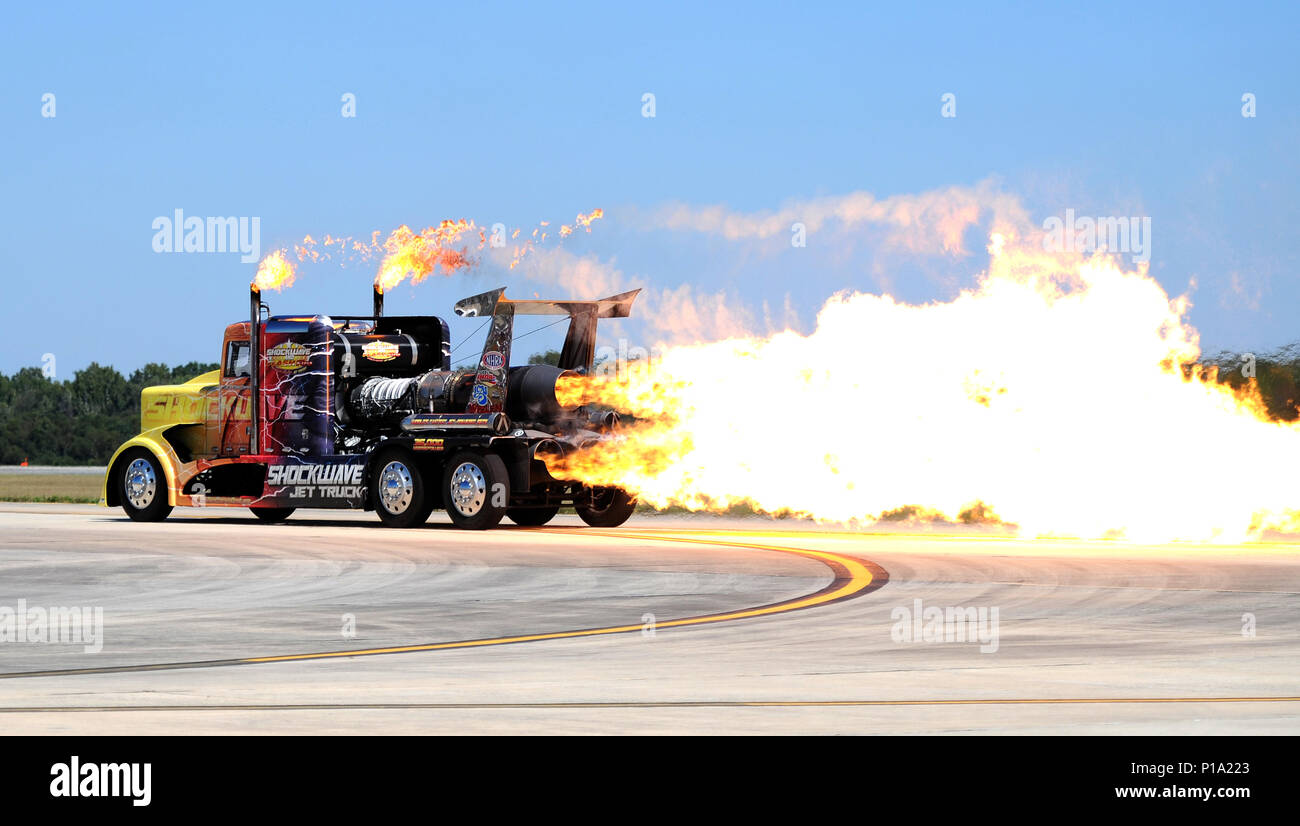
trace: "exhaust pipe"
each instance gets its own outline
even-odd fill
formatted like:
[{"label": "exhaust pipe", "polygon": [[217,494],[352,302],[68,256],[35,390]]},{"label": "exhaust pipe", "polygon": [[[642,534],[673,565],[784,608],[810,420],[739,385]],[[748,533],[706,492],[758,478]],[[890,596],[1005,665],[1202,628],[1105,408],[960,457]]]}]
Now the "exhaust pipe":
[{"label": "exhaust pipe", "polygon": [[249,449],[250,455],[260,455],[260,373],[261,361],[260,312],[261,308],[260,291],[256,284],[251,284],[249,305],[250,321],[250,356],[249,360],[251,397],[250,402],[250,432]]},{"label": "exhaust pipe", "polygon": [[384,296],[381,287],[376,283],[373,288],[373,313],[376,320],[383,316],[384,304]]}]

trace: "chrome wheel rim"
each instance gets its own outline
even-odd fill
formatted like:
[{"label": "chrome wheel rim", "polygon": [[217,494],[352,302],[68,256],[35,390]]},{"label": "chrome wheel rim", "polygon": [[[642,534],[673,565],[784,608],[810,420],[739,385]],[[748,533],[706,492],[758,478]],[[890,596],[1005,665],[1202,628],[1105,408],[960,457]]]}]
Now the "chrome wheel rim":
[{"label": "chrome wheel rim", "polygon": [[124,479],[124,492],[128,503],[137,510],[143,510],[153,503],[157,490],[157,477],[151,462],[142,457],[131,462],[126,471]]},{"label": "chrome wheel rim", "polygon": [[378,488],[380,502],[386,511],[393,515],[400,515],[410,507],[414,497],[414,484],[412,475],[408,467],[400,461],[393,461],[385,465],[380,474]]},{"label": "chrome wheel rim", "polygon": [[459,465],[452,473],[450,484],[450,496],[453,507],[463,516],[472,517],[482,509],[486,501],[486,479],[480,467],[470,461]]}]

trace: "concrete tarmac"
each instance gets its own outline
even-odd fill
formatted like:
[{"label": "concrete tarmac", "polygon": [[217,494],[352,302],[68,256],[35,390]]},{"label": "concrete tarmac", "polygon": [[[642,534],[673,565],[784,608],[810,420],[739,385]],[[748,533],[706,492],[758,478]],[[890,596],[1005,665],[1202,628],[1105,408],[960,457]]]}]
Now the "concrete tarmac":
[{"label": "concrete tarmac", "polygon": [[[7,733],[148,734],[307,733],[1079,733],[1300,734],[1300,545],[1278,542],[1231,546],[1020,540],[993,531],[956,529],[850,533],[784,520],[638,516],[617,531],[594,531],[563,515],[545,529],[454,530],[440,513],[420,530],[390,530],[366,513],[302,510],[283,525],[263,525],[245,511],[179,509],[163,524],[130,523],[120,511],[89,506],[0,504],[0,641],[0,697],[0,730]],[[31,623],[32,609],[101,608],[103,645],[52,641]],[[4,616],[26,607],[28,639],[5,637]],[[412,648],[403,652],[293,659],[296,655]]]}]

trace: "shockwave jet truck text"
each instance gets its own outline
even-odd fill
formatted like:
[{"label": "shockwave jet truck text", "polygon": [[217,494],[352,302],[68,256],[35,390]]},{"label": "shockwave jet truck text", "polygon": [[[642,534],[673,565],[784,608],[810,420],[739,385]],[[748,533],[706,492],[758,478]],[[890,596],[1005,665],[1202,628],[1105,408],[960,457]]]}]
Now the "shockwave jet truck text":
[{"label": "shockwave jet truck text", "polygon": [[[489,529],[508,516],[519,525],[544,525],[564,506],[572,506],[587,524],[603,528],[623,524],[635,508],[635,499],[624,490],[552,478],[545,461],[616,436],[617,414],[561,407],[556,398],[556,380],[593,371],[597,319],[627,317],[639,290],[597,300],[509,300],[503,287],[456,303],[457,316],[489,318],[486,342],[475,367],[451,370],[448,325],[435,316],[385,316],[382,293],[375,289],[373,315],[350,317],[315,315],[270,316],[256,286],[250,291],[250,319],[226,327],[220,368],[181,385],[150,387],[142,391],[142,433],[122,445],[109,463],[101,504],[122,507],[133,520],[163,520],[175,506],[246,507],[264,521],[283,521],[298,507],[368,509],[393,528],[422,525],[436,507],[445,509],[457,527]],[[517,315],[568,315],[569,325],[558,365],[509,366],[514,320]]]}]

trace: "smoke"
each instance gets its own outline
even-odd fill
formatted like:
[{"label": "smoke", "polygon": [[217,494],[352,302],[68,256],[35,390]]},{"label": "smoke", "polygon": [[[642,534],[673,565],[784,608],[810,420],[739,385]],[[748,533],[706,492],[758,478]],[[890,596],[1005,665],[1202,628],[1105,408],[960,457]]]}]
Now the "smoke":
[{"label": "smoke", "polygon": [[693,206],[674,203],[649,212],[643,219],[632,223],[642,229],[700,233],[734,241],[790,238],[794,224],[802,225],[808,233],[834,233],[837,241],[871,241],[886,249],[921,255],[967,256],[965,232],[985,221],[1001,226],[1028,226],[1027,214],[1017,197],[1001,191],[991,179],[970,187],[955,186],[916,194],[900,194],[881,199],[865,191],[793,201],[777,210],[739,212],[724,206]]},{"label": "smoke", "polygon": [[[549,295],[569,298],[594,299],[642,288],[632,320],[651,344],[662,346],[773,332],[797,325],[798,319],[788,295],[784,299],[779,311],[774,313],[766,301],[757,308],[746,305],[739,297],[724,290],[702,290],[690,284],[667,287],[646,284],[646,279],[625,274],[614,259],[603,259],[592,253],[581,254],[559,247],[535,250],[515,272],[531,284],[545,288]],[[495,250],[488,257],[495,265],[510,260],[510,251]]]},{"label": "smoke", "polygon": [[[787,249],[792,224],[801,223],[809,234],[819,233],[834,238],[834,244],[820,244],[843,258],[854,247],[869,244],[877,256],[873,265],[881,283],[892,283],[886,262],[899,257],[914,259],[929,257],[957,260],[971,256],[965,238],[972,228],[1021,235],[1037,232],[1017,196],[1001,191],[993,180],[986,180],[972,187],[954,186],[917,194],[903,194],[880,198],[865,192],[793,201],[777,210],[742,212],[725,207],[672,204],[648,210],[631,207],[614,212],[612,220],[636,230],[714,236],[737,242],[763,242],[780,239]],[[775,312],[767,299],[751,304],[733,290],[705,288],[696,283],[658,284],[642,273],[626,274],[616,259],[557,247],[534,250],[521,262],[507,249],[491,250],[487,260],[498,267],[519,265],[511,274],[563,297],[596,298],[642,287],[634,322],[648,344],[659,347],[773,333],[801,326],[788,292]],[[832,267],[850,266],[837,261]]]}]

